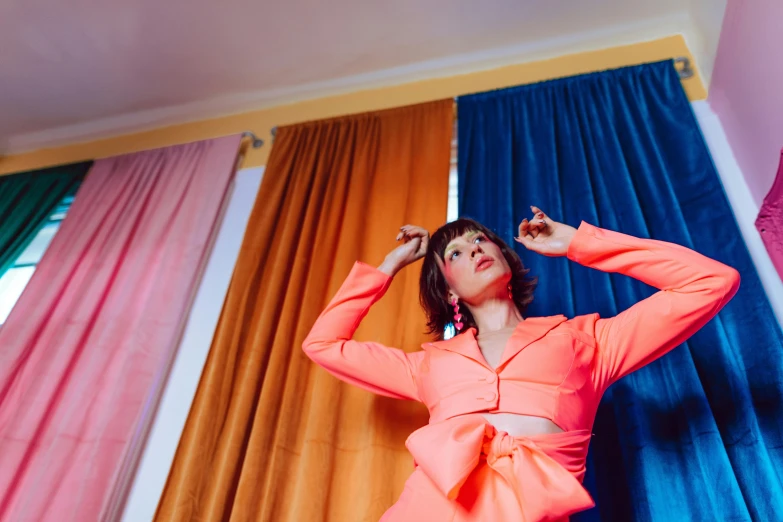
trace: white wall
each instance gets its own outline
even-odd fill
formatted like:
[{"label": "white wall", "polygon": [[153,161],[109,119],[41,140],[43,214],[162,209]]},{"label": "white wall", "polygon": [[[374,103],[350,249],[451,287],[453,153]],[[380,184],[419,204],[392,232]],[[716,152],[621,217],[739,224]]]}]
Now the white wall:
[{"label": "white wall", "polygon": [[717,53],[720,35],[728,0],[689,0],[688,6],[692,29],[685,36],[689,47],[695,58],[696,63],[702,73],[705,84],[709,87]]},{"label": "white wall", "polygon": [[783,0],[730,0],[727,8],[708,99],[711,107],[719,117],[755,202],[760,205],[772,186],[777,173],[783,139],[783,99],[781,87],[783,83],[783,53],[775,51],[783,48],[783,31],[780,24],[783,19]]},{"label": "white wall", "polygon": [[243,169],[237,173],[229,202],[202,280],[195,299],[185,331],[144,450],[124,512],[123,522],[144,522],[152,520],[165,484],[201,375],[219,318],[247,224],[258,191],[264,168]]},{"label": "white wall", "polygon": [[732,151],[720,120],[705,100],[692,103],[698,121],[713,158],[714,162],[744,239],[779,323],[783,326],[783,282],[774,267],[755,225],[755,221],[759,210]]}]

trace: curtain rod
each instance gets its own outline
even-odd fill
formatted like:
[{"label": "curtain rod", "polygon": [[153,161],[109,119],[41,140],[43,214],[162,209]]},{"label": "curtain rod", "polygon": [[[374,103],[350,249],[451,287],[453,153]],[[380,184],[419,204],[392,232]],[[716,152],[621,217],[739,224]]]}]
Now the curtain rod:
[{"label": "curtain rod", "polygon": [[[694,76],[695,72],[692,66],[690,58],[686,56],[680,56],[673,59],[675,67],[681,80],[686,80],[691,78]],[[278,127],[276,126],[271,129],[272,138],[274,139]],[[454,100],[456,101],[458,97],[454,96]]]},{"label": "curtain rod", "polygon": [[252,148],[259,148],[264,145],[264,141],[256,136],[253,132],[249,131],[245,131],[241,133],[241,138],[244,139],[248,138],[251,140],[251,144]]},{"label": "curtain rod", "polygon": [[[677,69],[679,76],[681,80],[689,79],[693,77],[695,73],[691,63],[690,58],[685,56],[675,57],[674,60],[675,68]],[[681,68],[677,68],[677,65],[681,65]]]}]

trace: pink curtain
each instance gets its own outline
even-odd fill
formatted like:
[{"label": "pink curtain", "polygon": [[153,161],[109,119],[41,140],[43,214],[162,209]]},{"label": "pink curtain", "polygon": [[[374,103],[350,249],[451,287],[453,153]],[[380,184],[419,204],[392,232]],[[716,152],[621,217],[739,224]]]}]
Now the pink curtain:
[{"label": "pink curtain", "polygon": [[234,136],[96,161],[67,216],[26,289],[0,332],[0,521],[88,522],[118,518],[213,239],[234,172],[240,137]]}]

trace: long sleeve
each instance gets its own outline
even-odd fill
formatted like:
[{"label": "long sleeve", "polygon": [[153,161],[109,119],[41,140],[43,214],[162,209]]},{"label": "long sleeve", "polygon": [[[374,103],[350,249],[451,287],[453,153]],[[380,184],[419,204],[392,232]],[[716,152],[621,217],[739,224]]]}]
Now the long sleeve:
[{"label": "long sleeve", "polygon": [[303,350],[310,359],[336,377],[346,382],[360,387],[368,391],[393,398],[419,400],[416,383],[417,369],[424,352],[409,353],[372,342],[360,342],[352,340],[353,335],[372,305],[382,297],[391,283],[391,278],[373,267],[357,262],[335,296],[319,317],[303,344]]},{"label": "long sleeve", "polygon": [[686,340],[713,318],[734,295],[739,287],[740,276],[736,270],[684,247],[660,241],[641,239],[597,228],[583,222],[568,249],[568,258],[583,265],[606,272],[618,273],[632,277],[661,290],[652,296],[636,304],[613,318],[599,319],[595,322],[594,335],[596,343],[596,377],[604,387],[660,357]]}]

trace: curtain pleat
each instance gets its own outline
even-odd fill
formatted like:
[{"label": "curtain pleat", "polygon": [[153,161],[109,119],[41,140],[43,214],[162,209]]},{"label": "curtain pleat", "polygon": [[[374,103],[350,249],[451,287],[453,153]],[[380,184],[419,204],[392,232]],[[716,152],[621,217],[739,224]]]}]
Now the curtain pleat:
[{"label": "curtain pleat", "polygon": [[[740,270],[743,281],[738,294],[712,322],[672,353],[614,384],[605,395],[596,418],[586,481],[598,504],[596,508],[572,517],[575,521],[778,520],[783,512],[783,357],[783,337],[762,287],[677,74],[671,62],[661,62],[468,96],[459,99],[459,151],[460,215],[477,218],[510,242],[520,221],[534,203],[555,218],[575,226],[582,220],[628,234],[679,243]],[[652,293],[652,289],[630,278],[592,271],[561,258],[544,258],[517,248],[524,262],[540,280],[530,315],[599,313],[610,317]]]},{"label": "curtain pleat", "polygon": [[[379,264],[392,248],[399,227],[409,222],[433,229],[445,222],[452,125],[452,100],[279,128],[209,355],[156,516],[156,521],[246,521],[295,522],[328,520],[341,522],[377,520],[396,499],[413,465],[403,443],[410,432],[427,422],[426,409],[418,404],[380,398],[339,382],[311,363],[300,348],[303,339],[356,260]],[[424,339],[425,319],[418,305],[418,269],[412,266],[399,274],[382,302],[372,309],[357,335],[414,351]]]},{"label": "curtain pleat", "polygon": [[74,522],[118,519],[142,446],[189,311],[233,175],[241,138],[233,136],[96,161],[29,283],[0,332],[0,522],[41,521]]}]

